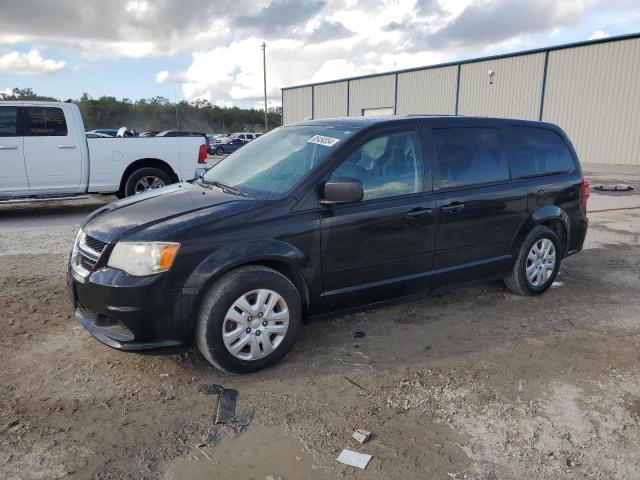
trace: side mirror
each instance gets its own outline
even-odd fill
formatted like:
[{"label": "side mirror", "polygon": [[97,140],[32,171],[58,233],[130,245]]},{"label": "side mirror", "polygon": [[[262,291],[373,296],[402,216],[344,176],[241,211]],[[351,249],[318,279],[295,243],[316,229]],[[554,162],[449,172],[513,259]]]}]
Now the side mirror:
[{"label": "side mirror", "polygon": [[329,205],[341,203],[349,203],[361,201],[364,195],[362,184],[360,180],[349,177],[340,177],[331,179],[324,184],[324,198],[320,203],[324,205]]}]

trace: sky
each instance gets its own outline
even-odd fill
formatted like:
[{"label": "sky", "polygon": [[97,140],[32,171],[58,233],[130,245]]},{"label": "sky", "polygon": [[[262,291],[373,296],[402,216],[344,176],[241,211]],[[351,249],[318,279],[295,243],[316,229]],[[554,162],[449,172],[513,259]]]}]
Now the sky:
[{"label": "sky", "polygon": [[640,32],[640,0],[234,0],[82,0],[3,0],[0,17],[0,93],[14,87],[33,88],[37,93],[61,99],[78,98],[85,92],[95,98],[105,95],[134,100],[158,96],[180,100],[205,99],[220,106],[261,107],[263,95],[262,41],[266,43],[269,106],[280,105],[280,87],[420,66],[631,33]]}]

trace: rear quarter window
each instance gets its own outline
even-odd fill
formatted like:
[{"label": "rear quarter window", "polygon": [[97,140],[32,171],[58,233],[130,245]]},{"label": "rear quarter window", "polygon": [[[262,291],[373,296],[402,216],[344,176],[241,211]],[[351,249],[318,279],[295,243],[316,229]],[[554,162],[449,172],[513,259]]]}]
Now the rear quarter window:
[{"label": "rear quarter window", "polygon": [[26,113],[26,121],[25,136],[67,136],[67,127],[65,117],[62,109],[53,107],[29,107],[25,109]]},{"label": "rear quarter window", "polygon": [[509,142],[512,178],[523,178],[542,175],[575,171],[576,166],[573,157],[568,147],[560,135],[551,130],[536,127],[512,126]]},{"label": "rear quarter window", "polygon": [[433,128],[432,132],[435,154],[433,165],[435,187],[441,189],[477,185],[509,180],[509,168],[501,130],[497,128],[464,127],[466,128]]}]

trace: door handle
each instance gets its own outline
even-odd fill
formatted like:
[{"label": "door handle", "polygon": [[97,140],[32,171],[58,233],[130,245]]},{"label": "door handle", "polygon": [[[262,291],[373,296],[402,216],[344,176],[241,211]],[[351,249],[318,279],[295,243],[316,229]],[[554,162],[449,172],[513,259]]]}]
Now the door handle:
[{"label": "door handle", "polygon": [[0,150],[11,150],[18,149],[18,146],[6,146],[0,145]]},{"label": "door handle", "polygon": [[410,219],[418,219],[426,217],[432,215],[433,211],[431,208],[417,208],[405,214],[406,217]]},{"label": "door handle", "polygon": [[58,148],[61,149],[75,149],[76,147],[76,145],[58,145]]},{"label": "door handle", "polygon": [[465,205],[463,204],[453,204],[451,205],[444,206],[443,205],[442,210],[444,213],[455,214],[460,212],[464,209]]}]

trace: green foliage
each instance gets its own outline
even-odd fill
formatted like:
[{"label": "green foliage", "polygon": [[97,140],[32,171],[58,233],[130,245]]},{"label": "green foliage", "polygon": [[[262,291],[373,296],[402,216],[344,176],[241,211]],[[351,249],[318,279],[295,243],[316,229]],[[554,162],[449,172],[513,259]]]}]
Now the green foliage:
[{"label": "green foliage", "polygon": [[[87,93],[83,93],[79,100],[71,100],[80,107],[86,131],[101,128],[118,128],[123,126],[140,131],[155,130],[159,131],[176,129],[176,109],[178,129],[198,131],[208,133],[226,133],[238,131],[264,131],[264,112],[252,109],[222,108],[211,104],[207,101],[201,100],[192,102],[182,101],[176,104],[163,97],[154,97],[133,102],[127,98],[120,100],[110,96],[103,96],[97,99],[91,98]],[[59,101],[55,98],[39,96],[31,88],[21,89],[15,87],[10,95],[0,95],[0,100],[32,100]],[[281,125],[281,107],[268,110],[268,124],[269,130]]]}]

